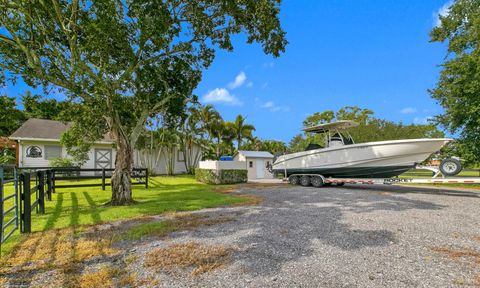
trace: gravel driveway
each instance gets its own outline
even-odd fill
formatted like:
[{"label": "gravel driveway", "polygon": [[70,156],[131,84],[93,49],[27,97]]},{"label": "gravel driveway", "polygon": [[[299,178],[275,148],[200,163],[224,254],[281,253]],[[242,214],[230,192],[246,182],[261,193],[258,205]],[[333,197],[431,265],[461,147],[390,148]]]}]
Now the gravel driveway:
[{"label": "gravel driveway", "polygon": [[[480,194],[458,191],[392,186],[367,186],[357,185],[340,187],[318,188],[293,187],[285,185],[272,187],[243,188],[238,192],[254,194],[264,198],[263,203],[257,206],[210,209],[198,212],[224,216],[235,216],[235,221],[172,234],[167,244],[193,241],[214,245],[221,244],[235,247],[236,251],[230,264],[222,269],[195,277],[187,275],[159,275],[160,285],[167,287],[397,287],[447,287],[480,285]],[[162,243],[146,243],[137,252],[166,244]]]}]

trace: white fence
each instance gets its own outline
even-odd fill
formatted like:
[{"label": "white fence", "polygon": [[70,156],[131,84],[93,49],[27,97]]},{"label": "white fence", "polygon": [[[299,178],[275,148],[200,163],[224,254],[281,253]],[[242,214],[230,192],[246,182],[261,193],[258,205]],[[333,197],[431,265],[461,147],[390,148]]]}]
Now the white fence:
[{"label": "white fence", "polygon": [[200,161],[199,164],[199,168],[213,170],[247,170],[247,162],[245,161],[214,161],[208,160],[210,161]]}]

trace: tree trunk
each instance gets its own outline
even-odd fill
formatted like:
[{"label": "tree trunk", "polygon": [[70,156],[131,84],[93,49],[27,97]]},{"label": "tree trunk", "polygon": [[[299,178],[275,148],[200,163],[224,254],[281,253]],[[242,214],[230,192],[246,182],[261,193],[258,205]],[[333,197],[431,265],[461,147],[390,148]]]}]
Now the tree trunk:
[{"label": "tree trunk", "polygon": [[133,160],[133,150],[129,140],[120,128],[113,127],[112,131],[116,140],[117,145],[116,150],[115,169],[112,175],[111,180],[112,196],[110,205],[116,206],[132,204],[133,202],[132,193],[131,176]]}]

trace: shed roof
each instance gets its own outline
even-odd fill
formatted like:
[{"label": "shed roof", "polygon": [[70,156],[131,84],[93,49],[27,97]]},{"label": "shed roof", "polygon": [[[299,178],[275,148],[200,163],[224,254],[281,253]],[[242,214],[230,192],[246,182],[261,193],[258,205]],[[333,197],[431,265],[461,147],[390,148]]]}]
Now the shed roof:
[{"label": "shed roof", "polygon": [[[30,118],[8,138],[16,140],[24,139],[53,140],[60,140],[62,134],[68,130],[72,126],[72,122],[64,122],[52,120],[40,119],[34,118]],[[104,138],[100,141],[108,142],[112,142],[112,139],[106,134]]]},{"label": "shed roof", "polygon": [[237,153],[242,155],[246,157],[253,158],[271,158],[275,157],[269,152],[265,151],[251,151],[239,150]]}]

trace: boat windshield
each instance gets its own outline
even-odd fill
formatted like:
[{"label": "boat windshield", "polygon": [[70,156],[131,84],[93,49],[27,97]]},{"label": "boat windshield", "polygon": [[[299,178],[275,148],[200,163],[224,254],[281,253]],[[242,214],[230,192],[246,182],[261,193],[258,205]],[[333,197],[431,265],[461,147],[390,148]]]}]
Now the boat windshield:
[{"label": "boat windshield", "polygon": [[328,131],[328,133],[325,133],[326,137],[326,147],[332,147],[339,146],[350,145],[355,143],[352,137],[349,133],[345,131],[341,132],[337,130],[333,130],[335,131]]},{"label": "boat windshield", "polygon": [[[345,130],[347,129],[358,126],[359,124],[353,121],[347,120],[340,120],[336,122],[320,124],[315,126],[309,127],[303,129],[306,133],[310,133],[325,134],[325,148],[330,147],[341,146],[355,144],[355,143],[351,135]],[[320,145],[311,143],[307,148],[307,150],[321,149]]]}]

